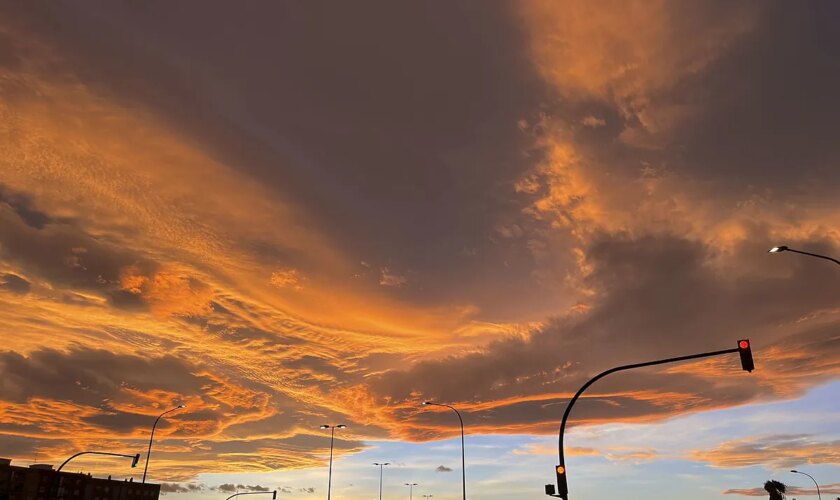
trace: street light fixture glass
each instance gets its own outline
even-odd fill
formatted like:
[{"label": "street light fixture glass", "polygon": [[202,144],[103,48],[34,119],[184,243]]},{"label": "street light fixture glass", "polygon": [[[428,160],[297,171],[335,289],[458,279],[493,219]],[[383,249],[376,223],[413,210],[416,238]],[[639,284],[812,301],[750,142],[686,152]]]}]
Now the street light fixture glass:
[{"label": "street light fixture glass", "polygon": [[782,245],[780,246],[775,246],[769,250],[767,251],[770,253],[777,253],[782,252],[788,250],[787,246]]}]

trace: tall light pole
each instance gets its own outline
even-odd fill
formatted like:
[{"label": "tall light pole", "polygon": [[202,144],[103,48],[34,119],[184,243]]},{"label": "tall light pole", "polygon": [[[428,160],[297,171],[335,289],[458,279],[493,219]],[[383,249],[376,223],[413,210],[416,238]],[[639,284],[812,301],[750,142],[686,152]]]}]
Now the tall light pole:
[{"label": "tall light pole", "polygon": [[73,459],[81,455],[90,454],[112,456],[131,458],[132,462],[131,466],[132,468],[136,467],[139,461],[140,457],[140,453],[133,455],[112,453],[108,452],[90,451],[84,451],[75,454],[70,457],[66,460],[58,467],[57,471],[61,471],[64,466]]},{"label": "tall light pole", "polygon": [[380,467],[380,471],[379,492],[379,500],[382,500],[383,482],[383,472],[384,466],[387,466],[391,464],[386,462],[384,463],[376,463],[372,464]]},{"label": "tall light pole", "polygon": [[819,485],[815,479],[814,477],[807,473],[795,470],[793,470],[789,471],[793,473],[805,475],[812,479],[816,487],[818,495],[818,498],[821,500],[821,496],[820,492]]},{"label": "tall light pole", "polygon": [[840,260],[827,256],[798,250],[787,247],[789,246],[779,245],[781,246],[776,246],[767,251],[768,253],[772,253],[791,252],[805,255],[822,259],[830,261],[840,265]]},{"label": "tall light pole", "polygon": [[448,408],[455,412],[459,419],[461,431],[462,465],[462,484],[463,500],[466,500],[465,462],[465,451],[464,428],[463,420],[461,414],[452,406],[445,404],[441,404],[430,401],[425,401],[421,404],[429,406],[439,406]]},{"label": "tall light pole", "polygon": [[410,499],[408,500],[413,500],[413,486],[415,486],[419,484],[417,483],[405,483],[406,486],[409,486],[410,494]]},{"label": "tall light pole", "polygon": [[163,416],[169,413],[185,408],[186,406],[185,404],[181,404],[173,408],[162,413],[157,417],[153,425],[151,432],[147,454],[142,481],[142,483],[145,483],[150,457],[151,450],[156,427]]},{"label": "tall light pole", "polygon": [[331,480],[333,457],[335,429],[343,429],[347,427],[347,426],[343,424],[335,425],[330,425],[326,424],[319,427],[322,429],[331,429],[330,454],[329,468],[328,479],[328,500],[330,500],[331,496]]},{"label": "tall light pole", "polygon": [[276,500],[276,496],[277,494],[276,489],[275,491],[269,492],[249,492],[237,493],[227,498],[226,500],[230,500],[235,497],[245,495],[267,494],[272,494],[272,500]]}]

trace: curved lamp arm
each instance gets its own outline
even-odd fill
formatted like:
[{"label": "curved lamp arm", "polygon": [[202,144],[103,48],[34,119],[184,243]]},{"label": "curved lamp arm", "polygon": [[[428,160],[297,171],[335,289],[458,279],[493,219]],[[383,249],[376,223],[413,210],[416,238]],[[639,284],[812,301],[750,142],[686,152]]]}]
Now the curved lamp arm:
[{"label": "curved lamp arm", "polygon": [[772,248],[767,253],[780,253],[785,251],[809,256],[826,260],[833,262],[840,265],[840,260],[835,258],[819,254],[793,249],[784,245],[780,245]]},{"label": "curved lamp arm", "polygon": [[820,492],[819,485],[814,477],[807,473],[795,470],[791,470],[792,473],[795,473],[805,475],[812,479],[816,487],[818,495],[818,498],[821,500],[821,494]]},{"label": "curved lamp arm", "polygon": [[150,437],[148,449],[146,458],[142,480],[141,482],[145,484],[150,457],[151,450],[155,432],[157,426],[162,417],[170,413],[186,407],[186,405],[182,404],[176,407],[166,411],[159,415],[156,419],[153,425]]},{"label": "curved lamp arm", "polygon": [[455,412],[459,419],[461,431],[462,451],[462,488],[463,500],[466,500],[466,491],[465,468],[465,448],[464,429],[464,425],[462,417],[458,410],[452,406],[447,404],[441,404],[430,401],[424,401],[423,405],[435,406],[439,406],[448,408]]}]

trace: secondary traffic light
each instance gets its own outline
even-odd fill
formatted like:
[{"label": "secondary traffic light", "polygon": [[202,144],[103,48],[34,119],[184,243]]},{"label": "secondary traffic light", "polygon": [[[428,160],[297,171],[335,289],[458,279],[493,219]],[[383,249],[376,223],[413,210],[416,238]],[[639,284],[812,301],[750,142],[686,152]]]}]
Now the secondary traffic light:
[{"label": "secondary traffic light", "polygon": [[738,341],[738,350],[740,357],[742,368],[744,370],[750,372],[754,370],[754,363],[752,355],[750,341],[747,339],[743,339]]}]

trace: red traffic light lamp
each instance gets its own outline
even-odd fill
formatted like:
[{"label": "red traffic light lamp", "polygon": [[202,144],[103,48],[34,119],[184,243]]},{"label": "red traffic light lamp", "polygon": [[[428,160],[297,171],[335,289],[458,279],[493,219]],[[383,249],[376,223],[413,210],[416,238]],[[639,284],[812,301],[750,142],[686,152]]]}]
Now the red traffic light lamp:
[{"label": "red traffic light lamp", "polygon": [[743,339],[738,341],[738,350],[740,357],[741,365],[743,370],[750,372],[754,370],[754,363],[752,355],[750,341],[747,339]]}]

